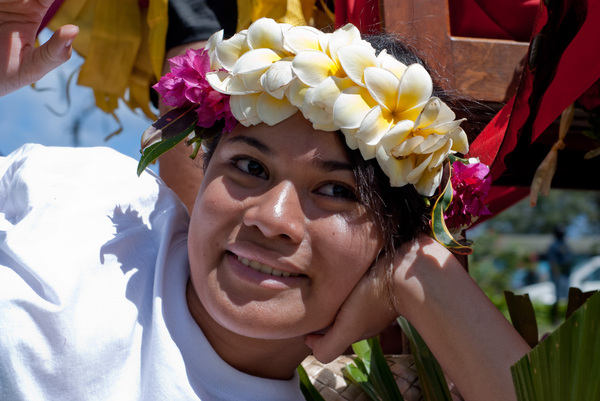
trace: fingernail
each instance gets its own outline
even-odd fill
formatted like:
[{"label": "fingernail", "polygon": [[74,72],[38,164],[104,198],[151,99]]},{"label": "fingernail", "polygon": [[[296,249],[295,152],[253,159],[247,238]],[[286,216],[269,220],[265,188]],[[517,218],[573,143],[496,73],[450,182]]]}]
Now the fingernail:
[{"label": "fingernail", "polygon": [[71,46],[73,42],[73,39],[69,39],[65,44],[66,49],[67,48]]}]

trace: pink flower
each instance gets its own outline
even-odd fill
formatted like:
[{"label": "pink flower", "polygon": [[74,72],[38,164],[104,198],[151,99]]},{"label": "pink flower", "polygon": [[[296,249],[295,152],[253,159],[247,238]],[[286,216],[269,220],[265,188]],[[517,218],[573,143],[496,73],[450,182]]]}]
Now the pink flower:
[{"label": "pink flower", "polygon": [[154,88],[162,97],[164,103],[170,106],[179,107],[189,104],[197,104],[201,102],[205,96],[205,92],[212,90],[205,78],[206,73],[209,71],[210,65],[209,55],[203,50],[190,49],[183,55],[174,57],[168,60],[172,70],[161,78]]},{"label": "pink flower", "polygon": [[491,186],[491,179],[488,166],[482,163],[473,163],[466,165],[459,161],[452,163],[453,171],[451,179],[453,190],[453,198],[451,203],[444,215],[447,227],[451,229],[456,228],[467,228],[480,216],[491,214],[484,202]]},{"label": "pink flower", "polygon": [[209,128],[215,124],[217,120],[224,119],[224,132],[230,132],[235,126],[237,124],[237,120],[233,116],[230,109],[229,96],[225,95],[213,90],[205,97],[203,102],[200,107],[196,110],[198,114],[198,120],[197,125],[202,127]]},{"label": "pink flower", "polygon": [[213,127],[217,120],[224,119],[226,133],[231,131],[237,122],[231,113],[229,103],[229,97],[214,90],[208,83],[205,78],[210,69],[210,57],[206,50],[189,49],[184,55],[177,56],[169,60],[171,71],[161,78],[159,82],[153,87],[161,96],[165,104],[174,107],[181,107],[195,104],[199,106],[196,110],[199,118],[197,125],[207,128]]}]

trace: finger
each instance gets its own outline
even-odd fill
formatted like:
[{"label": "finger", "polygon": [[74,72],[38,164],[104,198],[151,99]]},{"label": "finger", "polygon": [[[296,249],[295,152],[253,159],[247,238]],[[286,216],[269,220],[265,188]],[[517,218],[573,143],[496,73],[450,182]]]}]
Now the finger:
[{"label": "finger", "polygon": [[31,76],[35,82],[51,71],[65,62],[71,57],[72,51],[72,44],[79,31],[78,27],[74,25],[65,25],[54,32],[51,38],[44,44],[35,50]]},{"label": "finger", "polygon": [[355,307],[343,307],[337,314],[334,324],[323,333],[311,333],[306,336],[305,342],[308,347],[312,349],[314,357],[323,363],[329,363],[340,355],[350,346],[356,342],[376,335],[388,325],[394,317],[387,312],[375,311],[376,308],[369,308],[374,312],[366,317],[366,313]]},{"label": "finger", "polygon": [[344,352],[348,346],[357,341],[364,335],[364,329],[363,325],[369,323],[359,318],[365,315],[361,309],[368,302],[360,302],[366,300],[363,296],[366,278],[363,278],[354,289],[349,297],[344,303],[338,312],[332,325],[322,332],[307,335],[305,341],[307,346],[311,348],[315,357],[323,363],[329,363]]},{"label": "finger", "polygon": [[323,363],[328,363],[332,361],[344,352],[348,346],[358,340],[349,336],[349,330],[344,331],[340,329],[340,325],[334,326],[324,334],[319,334],[313,333],[306,336],[305,342],[308,347],[311,348],[316,359]]}]

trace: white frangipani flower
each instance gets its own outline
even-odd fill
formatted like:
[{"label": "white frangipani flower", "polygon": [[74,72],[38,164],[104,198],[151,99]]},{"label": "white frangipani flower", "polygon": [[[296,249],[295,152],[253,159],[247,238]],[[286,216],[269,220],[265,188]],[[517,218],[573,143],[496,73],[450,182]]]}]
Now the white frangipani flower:
[{"label": "white frangipani flower", "polygon": [[319,85],[324,79],[331,76],[344,77],[345,75],[341,67],[337,64],[324,52],[311,50],[307,50],[301,52],[295,56],[292,64],[292,68],[297,77],[305,84],[312,87]]},{"label": "white frangipani flower", "polygon": [[379,54],[377,57],[378,66],[387,70],[393,73],[399,79],[400,79],[408,67],[403,63],[399,61],[391,55],[384,49]]},{"label": "white frangipani flower", "polygon": [[274,63],[260,78],[261,87],[272,96],[280,100],[284,97],[286,89],[294,78],[294,76],[291,65],[292,65],[292,58],[288,56],[288,58],[280,60],[280,62]]},{"label": "white frangipani flower", "polygon": [[223,67],[217,57],[216,50],[216,46],[223,41],[224,30],[220,30],[211,36],[207,42],[205,46],[205,50],[209,52],[210,58],[210,68],[214,71]]},{"label": "white frangipani flower", "polygon": [[287,30],[291,27],[286,24],[279,24],[273,20],[268,18],[260,18],[249,27],[247,31],[247,44],[250,49],[270,49],[276,52],[284,52],[284,44],[283,29]]},{"label": "white frangipani flower", "polygon": [[333,113],[333,117],[335,124],[341,128],[358,129],[364,119],[364,117],[377,103],[370,95],[367,89],[359,86],[352,86],[342,91],[334,104]]},{"label": "white frangipani flower", "polygon": [[257,113],[261,120],[266,124],[272,126],[277,124],[280,122],[285,120],[295,114],[298,110],[298,108],[292,105],[286,98],[278,99],[264,92],[259,95],[257,102]]},{"label": "white frangipani flower", "polygon": [[373,49],[362,45],[350,45],[339,49],[338,53],[340,64],[346,74],[359,86],[365,86],[364,75],[366,68],[378,66],[377,57],[376,57]]},{"label": "white frangipani flower", "polygon": [[206,73],[206,80],[214,89],[222,93],[230,95],[242,95],[254,93],[258,91],[249,90],[245,85],[241,77],[232,76],[230,72],[219,70],[221,71],[214,71]]},{"label": "white frangipani flower", "polygon": [[321,37],[324,36],[324,33],[315,28],[307,26],[300,26],[298,27],[291,27],[284,35],[284,48],[289,52],[293,54],[297,54],[305,50],[312,50],[321,51],[325,50],[321,46]]},{"label": "white frangipani flower", "polygon": [[352,86],[353,84],[349,78],[339,78],[334,76],[330,76],[323,80],[320,84],[315,87],[309,87],[305,93],[303,104],[301,105],[305,118],[312,122],[315,129],[330,131],[334,131],[338,129],[333,120],[333,110],[334,104],[343,90]]},{"label": "white frangipani flower", "polygon": [[440,184],[444,164],[450,153],[466,153],[468,149],[467,137],[460,126],[461,122],[444,102],[433,96],[433,82],[427,70],[419,64],[405,65],[383,50],[378,54],[370,44],[362,39],[357,28],[350,24],[331,33],[323,33],[311,27],[294,27],[264,18],[227,40],[222,40],[222,34],[210,38],[208,46],[212,64],[220,66],[207,74],[208,83],[218,91],[230,95],[231,112],[238,121],[246,126],[264,123],[274,125],[288,118],[300,110],[316,129],[328,131],[341,130],[350,149],[359,149],[365,160],[375,158],[394,186],[414,185],[421,195],[432,196]]},{"label": "white frangipani flower", "polygon": [[400,79],[391,72],[382,68],[372,67],[367,68],[364,73],[366,87],[372,97],[379,104],[369,111],[359,129],[357,137],[367,143],[378,142],[389,129],[400,121],[405,120],[415,121],[427,101],[431,96],[433,89],[433,84],[431,78],[425,69],[420,64],[414,64],[408,67]]},{"label": "white frangipani flower", "polygon": [[259,124],[262,121],[258,115],[257,108],[258,97],[261,95],[257,93],[255,94],[232,96],[230,98],[230,108],[233,115],[240,123],[246,127]]},{"label": "white frangipani flower", "polygon": [[290,102],[290,103],[299,108],[302,108],[304,103],[304,99],[306,95],[306,92],[310,87],[298,79],[296,77],[287,87],[285,96]]},{"label": "white frangipani flower", "polygon": [[334,31],[330,37],[327,45],[326,52],[329,56],[336,64],[340,65],[338,53],[339,49],[343,48],[350,45],[361,45],[372,49],[372,46],[361,38],[360,31],[353,24],[348,24]]},{"label": "white frangipani flower", "polygon": [[246,31],[235,34],[232,38],[219,42],[215,47],[216,57],[224,69],[231,72],[233,68],[240,56],[249,50],[246,39],[247,39]]}]

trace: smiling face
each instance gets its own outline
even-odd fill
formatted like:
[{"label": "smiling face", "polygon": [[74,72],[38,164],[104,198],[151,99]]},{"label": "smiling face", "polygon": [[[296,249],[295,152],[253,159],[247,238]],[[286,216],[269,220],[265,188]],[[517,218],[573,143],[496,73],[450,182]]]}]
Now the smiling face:
[{"label": "smiling face", "polygon": [[190,308],[195,318],[205,331],[226,329],[239,335],[263,339],[282,339],[298,337],[327,327],[354,286],[369,268],[382,246],[381,235],[365,208],[356,200],[354,175],[343,147],[336,133],[316,131],[299,113],[272,128],[264,124],[247,128],[239,124],[233,132],[222,137],[209,163],[192,215],[188,242],[192,285],[202,306],[200,312]]}]

